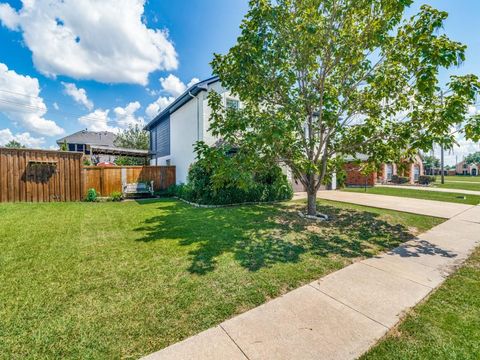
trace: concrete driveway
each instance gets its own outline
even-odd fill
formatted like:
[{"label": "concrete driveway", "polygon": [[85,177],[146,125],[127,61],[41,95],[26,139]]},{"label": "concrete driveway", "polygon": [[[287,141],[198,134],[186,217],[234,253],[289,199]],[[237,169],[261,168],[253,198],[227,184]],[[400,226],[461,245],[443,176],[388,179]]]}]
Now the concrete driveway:
[{"label": "concrete driveway", "polygon": [[[341,202],[393,210],[443,218],[450,219],[476,206],[435,201],[401,197],[351,192],[333,191],[321,191],[317,193],[318,199],[323,199]],[[296,193],[293,200],[306,199],[306,193]]]}]

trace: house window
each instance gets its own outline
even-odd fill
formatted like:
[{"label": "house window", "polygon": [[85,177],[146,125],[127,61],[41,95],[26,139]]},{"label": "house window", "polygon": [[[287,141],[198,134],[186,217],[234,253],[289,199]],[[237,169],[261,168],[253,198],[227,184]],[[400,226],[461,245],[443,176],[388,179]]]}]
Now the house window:
[{"label": "house window", "polygon": [[227,98],[226,103],[227,109],[231,109],[238,110],[240,105],[240,102],[238,100]]},{"label": "house window", "polygon": [[74,152],[76,151],[76,145],[74,144],[68,144],[68,150]]},{"label": "house window", "polygon": [[82,144],[77,144],[77,152],[84,152],[84,145]]},{"label": "house window", "polygon": [[393,172],[393,166],[391,164],[387,164],[386,167],[386,169],[387,181],[391,181],[392,180]]},{"label": "house window", "polygon": [[150,131],[150,149],[152,152],[156,152],[157,151],[156,136],[156,128],[155,128]]},{"label": "house window", "polygon": [[414,168],[414,181],[418,182],[420,175],[420,167],[417,165],[415,165]]},{"label": "house window", "polygon": [[156,153],[158,157],[169,156],[170,154],[170,117],[166,117],[155,127],[155,141],[154,139],[155,145]]}]

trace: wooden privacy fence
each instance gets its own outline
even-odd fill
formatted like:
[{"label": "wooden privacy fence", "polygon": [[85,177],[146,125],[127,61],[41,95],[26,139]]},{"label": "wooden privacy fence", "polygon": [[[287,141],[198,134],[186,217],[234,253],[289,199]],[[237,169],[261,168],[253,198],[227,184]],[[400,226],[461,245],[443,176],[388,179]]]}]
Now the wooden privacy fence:
[{"label": "wooden privacy fence", "polygon": [[80,153],[39,150],[17,149],[0,148],[0,202],[41,202],[64,201],[78,201],[82,199],[81,169],[82,163],[82,154]]},{"label": "wooden privacy fence", "polygon": [[0,148],[0,202],[57,202],[80,201],[84,198],[88,189],[94,188],[103,196],[108,196],[114,192],[121,192],[123,182],[129,183],[145,181],[147,182],[154,181],[154,187],[156,191],[166,189],[176,182],[175,174],[175,167],[148,166],[144,167],[113,167],[109,168],[95,167],[84,167],[82,163],[83,153],[40,150]]},{"label": "wooden privacy fence", "polygon": [[109,196],[114,192],[122,192],[122,185],[125,183],[133,183],[154,181],[154,191],[164,190],[176,183],[176,171],[174,166],[159,166],[105,167],[99,167],[91,166],[83,168],[84,195],[92,187],[103,196]]}]

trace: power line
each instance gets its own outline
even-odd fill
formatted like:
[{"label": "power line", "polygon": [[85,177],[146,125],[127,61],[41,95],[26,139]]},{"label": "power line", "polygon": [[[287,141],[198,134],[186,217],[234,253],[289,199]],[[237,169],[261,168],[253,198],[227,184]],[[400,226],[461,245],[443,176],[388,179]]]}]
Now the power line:
[{"label": "power line", "polygon": [[[113,120],[106,118],[102,118],[98,116],[86,115],[75,114],[63,111],[64,110],[56,110],[57,112],[74,117],[78,118],[82,118],[84,120],[88,120],[100,122],[105,123],[118,123],[120,120]],[[0,103],[12,105],[34,112],[35,111],[47,111],[47,107],[39,107],[25,103],[18,102],[0,98]],[[5,111],[16,112],[23,112],[15,109],[9,109]]]}]

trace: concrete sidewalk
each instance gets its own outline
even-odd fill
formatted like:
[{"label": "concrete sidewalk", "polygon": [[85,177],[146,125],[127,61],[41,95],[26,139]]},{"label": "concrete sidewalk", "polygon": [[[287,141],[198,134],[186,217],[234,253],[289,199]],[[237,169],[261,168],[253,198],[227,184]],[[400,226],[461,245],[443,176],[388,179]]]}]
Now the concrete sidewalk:
[{"label": "concrete sidewalk", "polygon": [[404,313],[423,299],[463,262],[480,242],[480,207],[470,207],[450,220],[432,229],[415,240],[408,242],[386,254],[356,263],[312,283],[297,289],[254,309],[224,322],[220,325],[146,357],[147,360],[171,359],[355,359],[370,348],[400,320]]},{"label": "concrete sidewalk", "polygon": [[[425,215],[449,219],[475,206],[469,205],[428,200],[391,196],[352,192],[334,191],[321,191],[317,195],[318,199],[322,199],[350,203],[367,206],[387,209]],[[303,199],[307,197],[306,193],[296,193],[293,200]]]},{"label": "concrete sidewalk", "polygon": [[467,190],[459,189],[437,188],[433,187],[415,186],[390,185],[387,185],[377,184],[376,187],[395,188],[412,190],[427,191],[439,192],[450,193],[455,193],[469,195],[475,195],[480,196],[480,191]]}]

